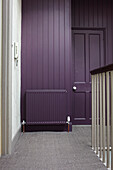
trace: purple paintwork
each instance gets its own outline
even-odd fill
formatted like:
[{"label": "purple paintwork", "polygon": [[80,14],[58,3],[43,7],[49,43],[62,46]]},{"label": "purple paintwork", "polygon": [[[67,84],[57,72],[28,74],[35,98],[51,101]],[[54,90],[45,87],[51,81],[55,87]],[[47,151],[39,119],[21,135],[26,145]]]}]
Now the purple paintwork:
[{"label": "purple paintwork", "polygon": [[73,94],[73,119],[72,117],[73,124],[90,124],[91,122],[91,84],[90,69],[98,68],[99,67],[104,65],[104,60],[105,62],[104,56],[104,52],[103,47],[104,43],[103,38],[103,31],[98,30],[90,30],[86,29],[88,30],[79,30],[73,31],[73,61],[74,65],[73,72],[74,72],[73,79],[73,85],[77,87],[75,94]]},{"label": "purple paintwork", "polygon": [[[113,1],[111,0],[98,0],[100,1],[92,0],[72,0],[72,26],[73,30],[76,30],[81,31],[77,41],[77,34],[75,40],[76,39],[77,43],[76,48],[79,52],[79,54],[75,55],[75,61],[76,61],[75,65],[76,75],[74,72],[73,79],[73,85],[77,85],[77,90],[75,94],[73,94],[73,119],[76,118],[73,121],[74,124],[89,124],[91,119],[91,93],[89,88],[90,86],[89,84],[87,88],[84,84],[85,81],[86,83],[85,76],[85,67],[84,62],[86,61],[83,59],[89,55],[84,56],[84,54],[87,50],[83,51],[83,47],[85,48],[89,48],[88,46],[86,47],[83,46],[89,44],[89,40],[90,42],[90,47],[89,51],[91,58],[90,56],[90,61],[86,66],[86,71],[89,75],[89,70],[92,69],[109,64],[113,63],[113,52],[112,48],[113,44],[113,37],[112,33],[113,23]],[[84,30],[91,31],[96,30],[100,33],[96,35],[94,34],[96,33],[90,35],[86,42],[83,42],[86,38],[83,37],[86,36],[86,32],[84,35]],[[96,43],[97,47],[92,45]],[[100,55],[99,52],[103,52]],[[86,91],[90,91],[87,94]],[[86,75],[87,79],[89,76]],[[78,55],[79,55],[78,60],[77,57]],[[90,76],[90,81],[91,81],[91,77]],[[89,83],[89,80],[86,81]],[[89,67],[90,64],[90,69]]]},{"label": "purple paintwork", "polygon": [[66,124],[67,118],[67,91],[65,90],[27,90],[26,93],[26,124],[29,125],[36,125],[59,124]]},{"label": "purple paintwork", "polygon": [[[22,3],[22,87],[21,104],[22,108],[21,113],[21,120],[26,120],[26,100],[25,96],[26,90],[46,90],[44,89],[51,90],[58,90],[62,89],[67,91],[67,107],[66,109],[63,104],[60,109],[61,109],[63,114],[67,115],[67,114],[71,115],[72,111],[71,110],[71,93],[72,89],[71,72],[71,35],[70,4],[70,0],[60,0],[62,1],[56,0],[23,0]],[[44,113],[46,118],[49,118],[50,113],[47,109]],[[44,103],[41,103],[42,107],[44,107]],[[34,110],[38,112],[37,108]],[[32,120],[32,113],[30,117]],[[49,101],[45,101],[46,103]],[[38,114],[36,118],[37,120]],[[60,102],[60,95],[59,100]],[[47,100],[47,98],[44,99]],[[56,120],[57,122],[57,117]]]},{"label": "purple paintwork", "polygon": [[113,6],[113,1],[111,0],[72,0],[72,27],[83,29],[104,29],[105,31],[105,36],[104,38],[106,43],[104,48],[105,52],[105,64],[107,65],[113,63],[113,53],[112,49],[113,43]]},{"label": "purple paintwork", "polygon": [[[90,69],[92,69],[109,64],[113,62],[113,52],[112,48],[113,44],[112,36],[113,18],[113,2],[110,0],[101,0],[97,1],[93,0],[49,0],[23,0],[22,3],[22,74],[21,107],[21,120],[26,119],[26,101],[25,94],[26,90],[41,89],[41,90],[48,89],[52,90],[59,89],[63,89],[67,91],[67,114],[73,115],[73,120],[75,117],[77,121],[73,121],[74,124],[89,124],[91,116],[91,94],[90,85],[91,78],[89,72]],[[78,49],[77,54],[74,56],[71,55],[71,25],[74,30],[79,31],[79,35],[74,36],[74,41],[77,41],[76,45],[73,49]],[[72,88],[73,84],[77,86],[77,92],[75,93],[72,92]],[[72,3],[72,19],[71,16],[71,1]],[[73,66],[76,72],[72,70]],[[38,129],[36,126],[34,130]],[[90,59],[88,55],[91,55]],[[34,127],[30,127],[30,131],[31,129]],[[41,127],[39,128],[46,129]],[[78,113],[74,112],[77,111]]]}]

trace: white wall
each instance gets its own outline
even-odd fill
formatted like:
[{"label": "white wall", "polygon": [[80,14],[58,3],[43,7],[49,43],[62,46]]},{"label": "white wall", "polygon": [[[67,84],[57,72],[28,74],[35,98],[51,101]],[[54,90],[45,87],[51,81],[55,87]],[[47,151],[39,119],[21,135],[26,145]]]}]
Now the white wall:
[{"label": "white wall", "polygon": [[1,61],[2,57],[2,0],[0,0],[0,157],[1,155],[1,63],[2,59]]},{"label": "white wall", "polygon": [[[20,128],[21,127],[20,118],[21,113],[20,112],[20,105],[21,83],[21,0],[13,0],[13,6],[12,8],[13,12],[12,29],[12,140],[13,140],[16,134]],[[14,58],[14,42],[18,42],[19,46],[19,51],[18,66],[16,66],[16,60]]]}]

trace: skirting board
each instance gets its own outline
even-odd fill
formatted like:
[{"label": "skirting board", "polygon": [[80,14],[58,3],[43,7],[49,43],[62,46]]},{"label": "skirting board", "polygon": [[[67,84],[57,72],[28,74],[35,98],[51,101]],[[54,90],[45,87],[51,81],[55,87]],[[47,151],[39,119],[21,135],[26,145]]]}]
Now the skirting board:
[{"label": "skirting board", "polygon": [[11,148],[11,153],[13,153],[14,152],[17,141],[18,141],[21,134],[21,127],[20,127],[12,141]]},{"label": "skirting board", "polygon": [[72,125],[72,127],[91,127],[91,125]]},{"label": "skirting board", "polygon": [[[67,123],[63,125],[26,125],[25,128],[25,132],[31,132],[46,131],[68,131],[68,128]],[[70,121],[69,129],[70,133],[72,130],[72,124]]]}]

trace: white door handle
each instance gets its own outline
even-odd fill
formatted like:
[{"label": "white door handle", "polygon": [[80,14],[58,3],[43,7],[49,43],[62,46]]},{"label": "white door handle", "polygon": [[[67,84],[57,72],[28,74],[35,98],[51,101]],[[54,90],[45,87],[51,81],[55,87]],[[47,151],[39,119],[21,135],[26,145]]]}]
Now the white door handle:
[{"label": "white door handle", "polygon": [[73,91],[76,91],[77,87],[76,89],[76,86],[73,86]]}]

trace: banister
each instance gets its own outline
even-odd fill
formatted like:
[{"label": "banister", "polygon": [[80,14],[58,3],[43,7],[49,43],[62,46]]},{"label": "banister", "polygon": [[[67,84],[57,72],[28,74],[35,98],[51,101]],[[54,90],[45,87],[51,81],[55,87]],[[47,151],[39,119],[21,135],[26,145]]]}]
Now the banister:
[{"label": "banister", "polygon": [[91,75],[92,83],[92,148],[93,150],[104,164],[106,167],[111,169],[112,170],[113,170],[113,64],[112,64],[101,67],[90,71]]},{"label": "banister", "polygon": [[94,69],[90,71],[91,75],[97,74],[109,71],[112,71],[113,69],[113,64],[110,64],[102,67],[100,67],[96,69]]}]

